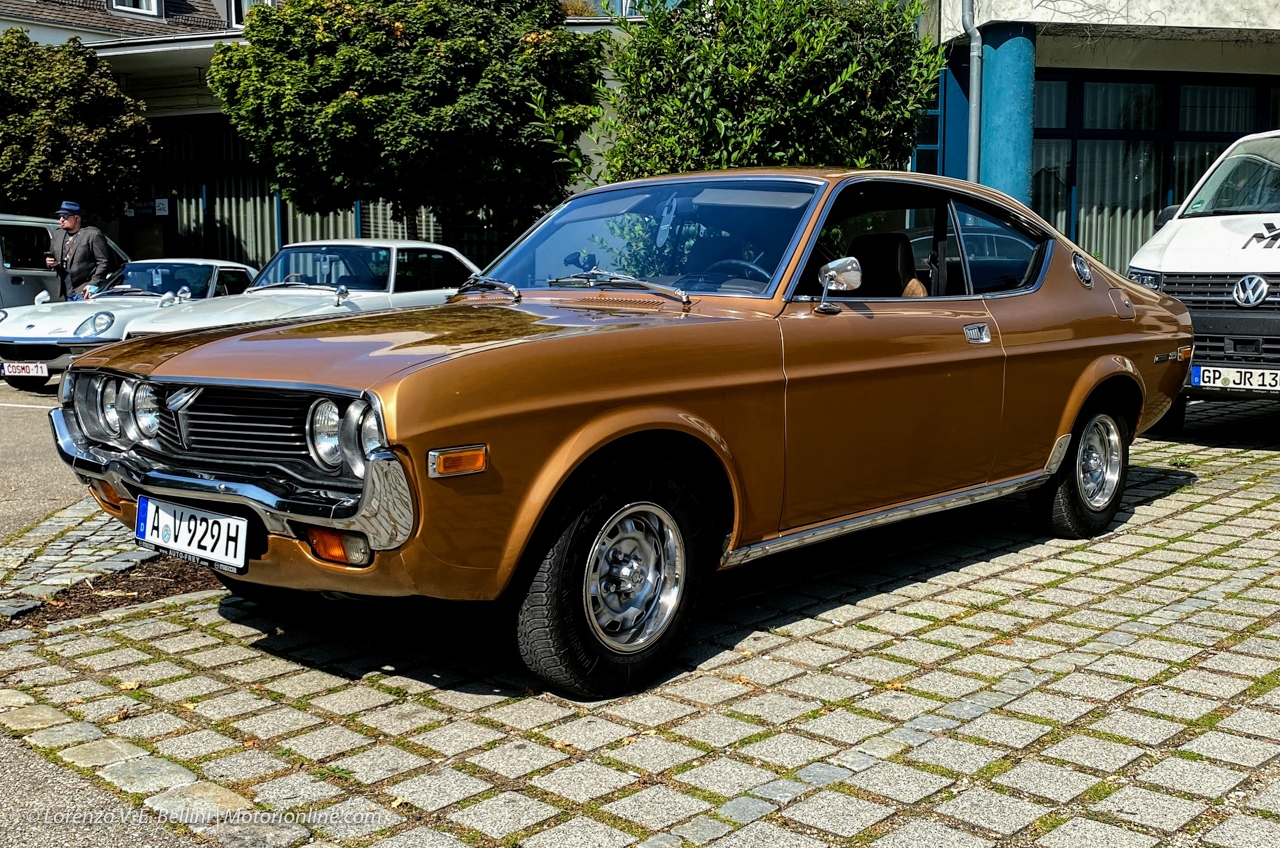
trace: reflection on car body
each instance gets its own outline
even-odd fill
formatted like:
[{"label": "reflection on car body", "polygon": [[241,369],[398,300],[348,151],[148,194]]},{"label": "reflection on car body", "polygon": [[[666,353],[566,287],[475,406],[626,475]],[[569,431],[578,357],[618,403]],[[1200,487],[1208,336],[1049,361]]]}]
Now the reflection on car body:
[{"label": "reflection on car body", "polygon": [[[107,510],[138,530],[140,542],[209,563],[237,593],[272,587],[476,600],[511,595],[518,605],[518,644],[528,667],[557,687],[580,694],[616,694],[659,670],[679,642],[707,573],[863,528],[1025,490],[1053,531],[1073,538],[1101,533],[1113,519],[1123,494],[1130,440],[1166,412],[1185,376],[1191,341],[1189,316],[1178,302],[1129,282],[1089,259],[1029,210],[995,191],[944,178],[874,172],[764,170],[654,178],[587,191],[558,206],[445,306],[125,342],[75,363],[51,419],[59,450]],[[246,522],[246,545],[235,562],[163,540],[163,519],[172,506]],[[116,398],[144,396],[146,412],[131,415]]]}]

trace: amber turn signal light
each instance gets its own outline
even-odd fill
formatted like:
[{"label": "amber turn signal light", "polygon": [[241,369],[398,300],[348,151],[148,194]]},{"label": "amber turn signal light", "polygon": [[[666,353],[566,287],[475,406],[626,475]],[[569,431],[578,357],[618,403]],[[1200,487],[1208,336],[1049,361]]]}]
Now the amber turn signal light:
[{"label": "amber turn signal light", "polygon": [[462,475],[483,472],[487,467],[487,447],[482,444],[462,447],[442,449],[430,451],[428,455],[428,475],[433,478]]},{"label": "amber turn signal light", "polygon": [[1193,350],[1192,346],[1183,346],[1177,349],[1177,357],[1179,361],[1186,361],[1191,359]]},{"label": "amber turn signal light", "polygon": [[367,540],[359,534],[347,533],[327,528],[312,527],[307,529],[307,536],[313,551],[318,558],[343,565],[364,566],[371,560],[371,551]]}]

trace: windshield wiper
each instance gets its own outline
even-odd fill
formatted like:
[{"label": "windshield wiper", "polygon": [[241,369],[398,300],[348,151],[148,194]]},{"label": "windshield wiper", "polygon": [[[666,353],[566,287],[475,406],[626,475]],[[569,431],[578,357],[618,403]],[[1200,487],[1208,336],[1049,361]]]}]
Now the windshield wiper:
[{"label": "windshield wiper", "polygon": [[511,296],[514,302],[519,302],[522,297],[520,290],[512,284],[494,277],[489,277],[479,274],[474,274],[458,287],[457,293],[461,294],[470,291],[479,291],[483,290],[503,292]]},{"label": "windshield wiper", "polygon": [[247,291],[251,291],[267,289],[277,287],[300,287],[334,289],[335,285],[324,283],[309,283],[293,280],[251,286]]},{"label": "windshield wiper", "polygon": [[629,275],[613,272],[607,272],[592,268],[591,270],[546,280],[547,285],[564,285],[584,281],[588,287],[603,285],[647,290],[673,298],[685,305],[692,303],[689,296],[684,290],[655,283]]}]

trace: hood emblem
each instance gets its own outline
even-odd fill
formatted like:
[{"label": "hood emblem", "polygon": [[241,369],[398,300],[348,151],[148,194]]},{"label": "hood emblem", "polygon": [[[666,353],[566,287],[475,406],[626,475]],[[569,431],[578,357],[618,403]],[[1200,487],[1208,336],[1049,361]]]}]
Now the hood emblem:
[{"label": "hood emblem", "polygon": [[1247,275],[1236,282],[1232,294],[1233,299],[1240,307],[1251,308],[1264,304],[1269,293],[1269,283],[1264,277],[1257,275]]},{"label": "hood emblem", "polygon": [[1276,248],[1280,241],[1280,227],[1270,223],[1264,223],[1264,230],[1251,235],[1246,241],[1241,249],[1247,249],[1251,244],[1258,243],[1262,244],[1263,249]]},{"label": "hood emblem", "polygon": [[203,387],[188,387],[180,390],[171,395],[166,402],[167,408],[175,413],[184,410],[192,404],[199,396],[203,392]]}]

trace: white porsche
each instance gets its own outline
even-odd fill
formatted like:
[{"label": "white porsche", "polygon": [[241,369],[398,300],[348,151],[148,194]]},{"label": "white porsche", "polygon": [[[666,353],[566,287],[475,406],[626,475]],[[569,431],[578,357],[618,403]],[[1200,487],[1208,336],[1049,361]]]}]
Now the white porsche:
[{"label": "white porsche", "polygon": [[47,384],[49,377],[65,370],[76,356],[113,341],[122,340],[133,321],[175,308],[247,291],[257,275],[254,268],[238,263],[201,259],[166,259],[126,263],[88,300],[50,302],[47,293],[37,294],[35,305],[0,310],[0,370],[6,383],[21,390],[36,390]]},{"label": "white porsche", "polygon": [[270,260],[247,293],[206,302],[189,301],[130,323],[125,338],[242,323],[332,316],[443,303],[456,292],[457,287],[480,269],[454,249],[428,242],[360,239],[308,242],[285,246]]}]

